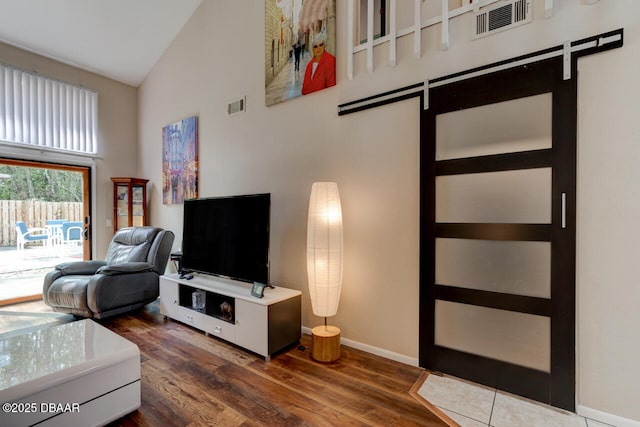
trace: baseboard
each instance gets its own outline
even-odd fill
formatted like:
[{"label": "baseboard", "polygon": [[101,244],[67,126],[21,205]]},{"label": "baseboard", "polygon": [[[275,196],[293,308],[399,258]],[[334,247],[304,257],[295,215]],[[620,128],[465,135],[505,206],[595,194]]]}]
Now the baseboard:
[{"label": "baseboard", "polygon": [[577,409],[577,414],[586,418],[590,419],[617,427],[640,427],[640,421],[636,421],[611,414],[587,407],[578,404]]},{"label": "baseboard", "polygon": [[[341,335],[341,344],[363,351],[382,357],[412,366],[418,367],[419,363],[418,359],[390,351],[349,339],[345,338]],[[302,332],[311,335],[311,328],[306,327],[302,327]]]}]

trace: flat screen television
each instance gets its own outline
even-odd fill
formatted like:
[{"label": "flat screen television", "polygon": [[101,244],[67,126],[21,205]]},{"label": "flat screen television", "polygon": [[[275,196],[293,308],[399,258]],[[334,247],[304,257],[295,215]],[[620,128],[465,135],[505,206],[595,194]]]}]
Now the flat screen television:
[{"label": "flat screen television", "polygon": [[269,284],[269,237],[270,215],[270,194],[249,195],[193,199],[184,201],[184,217],[181,273],[196,272],[220,276],[251,283],[256,282]]}]

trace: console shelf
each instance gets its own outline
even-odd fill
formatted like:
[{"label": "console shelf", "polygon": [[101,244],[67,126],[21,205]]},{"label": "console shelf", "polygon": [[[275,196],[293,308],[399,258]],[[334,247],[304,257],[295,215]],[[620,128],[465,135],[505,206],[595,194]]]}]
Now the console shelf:
[{"label": "console shelf", "polygon": [[[269,361],[272,354],[298,342],[301,336],[301,292],[279,287],[265,289],[263,298],[252,297],[250,284],[217,277],[197,274],[190,280],[180,278],[178,274],[160,276],[160,311],[165,316],[192,326],[216,337],[220,338],[263,356]],[[193,309],[192,296],[196,291],[204,292],[204,308],[200,310]]]}]

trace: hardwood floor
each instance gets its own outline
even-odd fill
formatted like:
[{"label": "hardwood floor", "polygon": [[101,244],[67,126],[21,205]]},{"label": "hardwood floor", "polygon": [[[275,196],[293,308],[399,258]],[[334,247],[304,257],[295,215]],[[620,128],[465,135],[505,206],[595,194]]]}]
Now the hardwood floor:
[{"label": "hardwood floor", "polygon": [[137,344],[141,351],[142,404],[139,410],[111,424],[115,426],[261,426],[440,426],[447,425],[409,394],[423,370],[343,346],[340,360],[332,364],[319,364],[310,358],[311,338],[305,334],[300,342],[303,347],[295,347],[274,356],[269,363],[257,356],[177,322],[164,320],[155,303],[130,315],[99,321],[105,326]]}]

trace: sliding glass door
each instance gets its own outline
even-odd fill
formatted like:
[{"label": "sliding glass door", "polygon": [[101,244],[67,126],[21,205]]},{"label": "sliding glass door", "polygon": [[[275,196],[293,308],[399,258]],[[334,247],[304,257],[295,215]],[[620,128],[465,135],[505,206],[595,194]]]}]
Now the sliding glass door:
[{"label": "sliding glass door", "polygon": [[84,167],[0,158],[0,305],[4,305],[41,298],[42,280],[47,271],[60,262],[90,259],[90,232],[88,219],[90,210],[90,168]]}]

